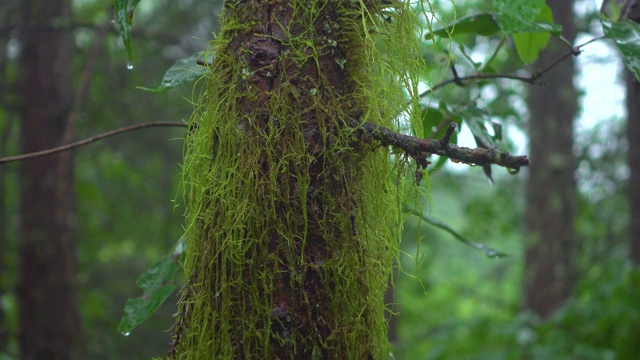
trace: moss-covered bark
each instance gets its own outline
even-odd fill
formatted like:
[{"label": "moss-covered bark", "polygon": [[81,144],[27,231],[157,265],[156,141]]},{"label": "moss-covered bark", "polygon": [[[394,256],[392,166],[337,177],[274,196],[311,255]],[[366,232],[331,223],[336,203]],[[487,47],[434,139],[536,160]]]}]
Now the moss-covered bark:
[{"label": "moss-covered bark", "polygon": [[[409,58],[414,48],[397,39],[414,39],[412,14],[403,3],[393,5],[375,1],[277,0],[271,1],[237,0],[225,2],[222,34],[214,42],[215,61],[206,82],[201,105],[192,119],[199,124],[189,137],[184,169],[189,198],[185,268],[188,281],[179,304],[170,357],[182,359],[245,358],[265,359],[270,358],[321,359],[328,358],[383,359],[389,355],[383,299],[397,246],[398,214],[397,190],[390,179],[391,169],[388,152],[355,128],[364,121],[391,126],[390,114],[398,114],[406,106],[400,86],[407,85],[407,62],[398,65],[402,72],[394,71],[400,55]],[[400,50],[387,51],[396,45]]]}]

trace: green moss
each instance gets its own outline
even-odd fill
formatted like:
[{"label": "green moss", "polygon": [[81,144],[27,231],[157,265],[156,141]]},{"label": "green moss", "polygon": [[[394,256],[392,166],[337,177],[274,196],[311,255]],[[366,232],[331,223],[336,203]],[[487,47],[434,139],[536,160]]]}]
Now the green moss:
[{"label": "green moss", "polygon": [[[212,43],[216,58],[192,121],[198,124],[187,140],[183,180],[188,191],[185,268],[188,281],[179,304],[175,335],[176,358],[184,359],[301,357],[306,358],[386,358],[389,354],[383,299],[399,240],[401,191],[391,182],[392,167],[387,150],[354,129],[362,120],[393,127],[392,116],[408,110],[402,88],[417,95],[417,71],[423,66],[416,38],[417,16],[408,3],[397,2],[383,7],[394,16],[391,23],[377,13],[378,2],[309,0],[289,2],[276,0],[268,6],[260,2],[238,1],[225,3],[222,34]],[[270,9],[269,31],[265,31],[265,8]]]}]

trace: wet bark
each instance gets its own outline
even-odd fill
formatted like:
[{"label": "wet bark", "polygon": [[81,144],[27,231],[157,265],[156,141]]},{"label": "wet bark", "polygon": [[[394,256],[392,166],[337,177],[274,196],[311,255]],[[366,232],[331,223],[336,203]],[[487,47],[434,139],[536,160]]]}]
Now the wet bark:
[{"label": "wet bark", "polygon": [[[78,359],[80,324],[75,281],[76,268],[74,238],[75,229],[73,179],[73,160],[70,154],[38,158],[21,163],[19,170],[20,181],[19,268],[18,301],[19,316],[18,337],[22,359]],[[20,140],[20,151],[26,153],[51,148],[59,145],[64,133],[70,108],[73,88],[72,68],[73,36],[70,30],[55,26],[70,20],[70,0],[30,1],[21,2],[22,23],[31,25],[20,31],[19,38],[21,51],[19,72],[20,110],[21,125]]]},{"label": "wet bark", "polygon": [[[527,202],[525,219],[528,232],[525,257],[524,308],[533,311],[542,317],[547,317],[555,310],[571,295],[574,284],[574,259],[576,244],[574,225],[576,209],[576,185],[574,179],[574,174],[577,164],[573,151],[573,125],[577,110],[577,93],[573,85],[574,63],[572,58],[557,65],[543,80],[547,86],[532,86],[529,91],[528,106],[531,116],[529,125],[530,153],[531,161],[526,189]],[[563,26],[563,37],[572,42],[576,35],[572,2],[561,0],[546,1],[553,11],[555,21]],[[533,68],[541,68],[547,65],[569,50],[565,45],[551,38],[550,46],[542,52]]]}]

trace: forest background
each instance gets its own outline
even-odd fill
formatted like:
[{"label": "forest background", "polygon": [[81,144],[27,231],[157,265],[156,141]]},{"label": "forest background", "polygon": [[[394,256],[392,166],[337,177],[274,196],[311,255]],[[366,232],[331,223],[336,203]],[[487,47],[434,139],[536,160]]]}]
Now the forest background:
[{"label": "forest background", "polygon": [[[396,322],[392,323],[390,335],[397,359],[491,359],[532,358],[631,359],[640,352],[635,336],[640,330],[640,277],[630,257],[630,171],[628,163],[627,114],[624,108],[624,71],[615,49],[601,40],[582,49],[583,53],[576,57],[576,74],[568,74],[577,107],[572,116],[580,120],[570,133],[576,167],[570,174],[576,188],[571,220],[555,219],[575,240],[575,251],[570,253],[573,279],[562,284],[563,301],[536,308],[525,280],[536,257],[526,253],[527,238],[536,224],[532,220],[527,169],[512,177],[503,168],[493,167],[493,187],[481,169],[448,164],[430,175],[431,199],[422,198],[424,219],[407,214],[403,237],[401,263],[395,282]],[[126,337],[117,331],[126,300],[141,295],[135,279],[175,247],[183,232],[182,193],[179,187],[185,128],[152,128],[111,138],[74,151],[73,185],[76,203],[77,308],[82,322],[73,330],[81,334],[87,359],[138,359],[161,355],[168,351],[168,330],[175,307],[173,297]],[[150,121],[178,121],[188,119],[192,111],[193,85],[185,85],[160,93],[142,92],[136,86],[155,87],[173,63],[202,51],[217,28],[217,16],[222,2],[205,0],[143,1],[137,6],[131,40],[131,61],[113,20],[112,8],[101,1],[73,0],[71,21],[56,26],[72,27],[74,40],[69,55],[74,85],[78,88],[74,139],[81,139],[120,127]],[[557,108],[536,104],[529,94],[542,86],[511,79],[499,79],[478,87],[450,85],[439,89],[429,103],[432,115],[464,120],[458,144],[476,147],[468,126],[477,120],[486,125],[486,134],[500,148],[516,154],[529,153],[530,119],[541,109],[549,118]],[[22,163],[0,166],[0,359],[14,359],[20,351],[19,288],[35,284],[19,284],[19,221],[30,212],[20,208],[19,191]],[[489,56],[493,74],[528,74],[547,65],[557,57],[542,58],[531,66],[522,63],[510,37],[483,37],[472,31],[448,41],[425,42],[425,57],[434,64],[433,73],[423,75],[433,84],[477,72]],[[0,157],[20,154],[20,73],[25,65],[20,59],[19,33],[26,25],[17,21],[30,1],[9,0],[0,6],[0,135]],[[598,2],[574,1],[575,46],[602,35]],[[443,24],[468,15],[496,10],[489,1],[455,1],[455,8],[448,1],[432,1]],[[508,255],[495,257],[464,244],[469,238]],[[608,111],[596,113],[589,98],[596,89],[604,93],[598,100]],[[560,79],[561,65],[545,76]],[[541,83],[553,81],[543,77]]]}]

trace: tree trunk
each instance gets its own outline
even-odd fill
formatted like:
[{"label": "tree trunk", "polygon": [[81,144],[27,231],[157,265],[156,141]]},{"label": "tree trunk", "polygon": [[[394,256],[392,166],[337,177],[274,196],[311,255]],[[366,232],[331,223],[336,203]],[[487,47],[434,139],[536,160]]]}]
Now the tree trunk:
[{"label": "tree trunk", "polygon": [[[640,83],[636,78],[634,74],[627,70],[625,71],[626,91],[627,123],[627,139],[629,148],[628,155],[628,164],[630,172],[630,176],[628,182],[630,212],[629,221],[630,245],[630,258],[636,266],[640,266],[640,187],[637,185],[640,184]],[[635,5],[627,14],[630,20],[640,23],[640,5]]]},{"label": "tree trunk", "polygon": [[[390,175],[389,153],[356,128],[364,121],[391,126],[389,114],[398,114],[405,105],[393,62],[405,55],[415,38],[414,27],[405,25],[412,12],[395,2],[395,17],[406,27],[398,27],[377,14],[379,2],[371,1],[284,0],[271,2],[226,1],[223,13],[223,32],[215,42],[215,60],[207,82],[203,104],[195,114],[185,160],[185,182],[189,187],[185,269],[188,280],[179,303],[170,357],[184,359],[240,358],[321,359],[335,358],[386,359],[389,352],[384,311],[384,296],[398,239],[399,207]],[[385,46],[387,57],[383,58],[378,51]]]},{"label": "tree trunk", "polygon": [[[559,64],[544,78],[546,86],[532,86],[529,92],[528,105],[531,116],[530,123],[530,155],[531,161],[527,186],[526,225],[529,233],[525,256],[524,307],[544,317],[549,315],[560,306],[571,295],[574,282],[574,258],[575,242],[574,225],[576,201],[576,189],[574,174],[577,164],[573,151],[573,124],[577,111],[577,93],[573,85],[574,62],[570,59]],[[561,0],[546,1],[553,11],[555,19],[563,28],[563,36],[572,42],[576,35],[572,2]],[[546,66],[569,50],[566,46],[557,41],[552,41],[548,48],[542,52],[534,67],[539,68]]]},{"label": "tree trunk", "polygon": [[[19,341],[22,359],[78,359],[78,340],[80,332],[80,320],[76,297],[74,233],[75,229],[72,157],[68,155],[64,157],[55,155],[27,161],[20,164],[20,225],[18,305],[19,309]],[[19,79],[21,128],[21,152],[26,153],[51,148],[59,145],[64,133],[72,96],[73,84],[72,72],[73,36],[70,30],[58,26],[70,20],[70,0],[56,0],[46,1],[26,0],[21,3],[23,29],[20,34],[20,46],[21,50]]]},{"label": "tree trunk", "polygon": [[[4,111],[4,117],[2,126],[0,126],[0,156],[7,156],[7,149],[15,120],[13,112],[15,107],[9,104],[9,98],[7,91],[9,80],[9,68],[8,64],[9,60],[7,46],[9,39],[9,35],[3,32],[0,36],[0,106]],[[7,187],[6,183],[7,175],[6,167],[0,166],[0,299],[4,298],[9,292],[7,264],[6,259],[10,249],[9,244],[9,237],[7,215]],[[4,307],[0,305],[0,353],[8,353],[9,333],[6,313]],[[15,12],[16,5],[13,0],[6,0],[0,19],[4,23],[8,23],[11,18],[16,15]]]}]

